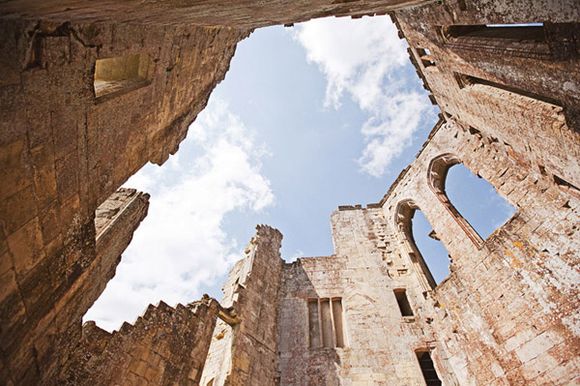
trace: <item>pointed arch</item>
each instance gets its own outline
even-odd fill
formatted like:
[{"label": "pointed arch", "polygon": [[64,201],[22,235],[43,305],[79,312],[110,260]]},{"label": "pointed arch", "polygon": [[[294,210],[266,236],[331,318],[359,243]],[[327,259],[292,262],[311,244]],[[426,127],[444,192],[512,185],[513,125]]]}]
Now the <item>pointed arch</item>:
[{"label": "pointed arch", "polygon": [[[430,163],[428,169],[428,184],[430,188],[477,248],[481,248],[484,244],[485,239],[491,234],[503,223],[513,216],[516,210],[497,190],[494,186],[480,176],[474,173],[462,163],[458,157],[450,153],[446,153],[434,158]],[[447,193],[447,183],[452,180],[462,189],[453,188]],[[455,206],[452,199],[461,208],[465,215],[474,222],[470,222]],[[455,167],[450,175],[449,170]],[[472,192],[466,194],[463,192]]]},{"label": "pointed arch", "polygon": [[397,228],[400,230],[406,245],[408,254],[415,270],[419,275],[421,283],[426,291],[432,290],[437,286],[437,282],[434,277],[421,252],[416,242],[413,231],[413,218],[420,209],[416,203],[411,199],[406,199],[399,202],[396,207],[395,216],[394,220]]},{"label": "pointed arch", "polygon": [[427,178],[429,187],[435,194],[438,199],[442,203],[458,224],[464,231],[468,237],[478,248],[482,246],[484,241],[482,237],[478,233],[460,213],[451,202],[448,197],[445,190],[445,185],[449,169],[454,166],[463,162],[455,155],[450,153],[446,153],[433,158],[428,167],[428,174]]}]

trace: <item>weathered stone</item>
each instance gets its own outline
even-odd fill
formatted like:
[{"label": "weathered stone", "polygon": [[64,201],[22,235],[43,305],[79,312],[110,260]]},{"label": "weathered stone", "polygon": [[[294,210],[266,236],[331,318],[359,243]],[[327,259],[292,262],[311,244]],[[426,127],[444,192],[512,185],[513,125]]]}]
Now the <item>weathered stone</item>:
[{"label": "weathered stone", "polygon": [[[578,271],[580,186],[580,76],[578,60],[580,7],[574,1],[392,0],[240,1],[161,2],[62,0],[14,0],[0,4],[0,370],[1,384],[198,384],[366,384],[424,384],[419,365],[433,366],[445,384],[569,384],[575,381],[578,365]],[[186,306],[151,306],[142,318],[111,335],[91,324],[81,327],[81,317],[106,287],[136,227],[146,214],[148,195],[118,188],[147,162],[163,163],[185,137],[187,128],[206,104],[212,90],[225,75],[237,43],[257,27],[298,22],[325,16],[360,16],[389,13],[409,45],[409,56],[432,101],[441,107],[442,117],[414,162],[404,170],[379,203],[341,207],[331,216],[336,254],[284,264],[279,255],[281,233],[262,225],[226,283],[223,305],[208,299]],[[450,203],[443,188],[447,168],[459,162],[492,184],[519,211],[484,241]],[[415,210],[422,209],[453,260],[450,277],[436,286],[409,234],[409,222]]]},{"label": "weathered stone", "polygon": [[83,326],[82,339],[72,354],[60,376],[62,384],[79,385],[94,385],[125,384],[132,381],[139,385],[178,384],[198,384],[209,347],[219,308],[217,302],[209,298],[205,298],[200,301],[184,307],[171,308],[163,303],[158,307],[150,306],[147,312],[147,319],[139,318],[134,325],[126,323],[120,331],[111,334],[99,328],[92,322],[88,322]]}]

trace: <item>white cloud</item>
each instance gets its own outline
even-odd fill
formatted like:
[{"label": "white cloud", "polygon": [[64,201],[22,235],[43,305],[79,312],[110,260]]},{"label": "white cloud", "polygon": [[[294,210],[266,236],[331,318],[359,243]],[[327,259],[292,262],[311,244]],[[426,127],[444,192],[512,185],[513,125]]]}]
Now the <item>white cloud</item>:
[{"label": "white cloud", "polygon": [[285,258],[285,260],[287,263],[291,263],[295,261],[299,258],[301,258],[305,256],[305,253],[300,249],[296,249],[290,256]]},{"label": "white cloud", "polygon": [[190,128],[188,139],[181,144],[178,156],[173,156],[162,168],[149,164],[128,181],[126,185],[151,193],[149,213],[136,232],[133,241],[125,252],[114,279],[110,281],[103,294],[85,316],[85,320],[96,320],[100,327],[110,330],[118,328],[124,320],[132,321],[151,303],[156,303],[161,299],[170,304],[185,303],[195,300],[200,296],[199,289],[202,284],[210,284],[218,277],[226,272],[232,262],[240,258],[235,241],[230,241],[222,228],[224,217],[235,210],[247,210],[258,211],[272,204],[274,199],[269,181],[260,174],[260,160],[266,153],[262,147],[258,146],[241,120],[229,112],[224,102],[213,98],[211,102]]},{"label": "white cloud", "polygon": [[370,116],[361,129],[366,146],[358,162],[362,170],[374,176],[381,176],[386,170],[392,160],[411,144],[413,133],[418,129],[422,117],[429,109],[430,105],[425,95],[421,92],[408,90],[409,81],[417,83],[416,77],[404,80],[404,66],[408,64],[408,57],[404,41],[399,39],[394,24],[386,17],[374,17],[355,20],[344,18],[335,19],[331,18],[314,20],[298,25],[294,36],[306,50],[307,60],[317,65],[326,78],[327,86],[324,105],[328,107],[339,108],[344,94],[348,94],[357,105]]}]

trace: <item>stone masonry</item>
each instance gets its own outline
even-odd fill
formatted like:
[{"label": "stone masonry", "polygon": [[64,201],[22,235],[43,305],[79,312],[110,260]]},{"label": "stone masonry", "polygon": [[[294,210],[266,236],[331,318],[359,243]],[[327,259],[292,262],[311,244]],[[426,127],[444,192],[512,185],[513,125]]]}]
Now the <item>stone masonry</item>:
[{"label": "stone masonry", "polygon": [[117,384],[122,385],[169,384],[193,385],[198,384],[204,364],[212,334],[218,314],[219,308],[215,300],[205,298],[186,306],[178,305],[175,309],[162,302],[156,306],[150,305],[142,317],[138,318],[134,325],[125,322],[120,330],[111,334],[99,328],[92,322],[84,323],[82,333],[83,338],[67,364],[60,382],[72,385],[102,385]]},{"label": "stone masonry", "polygon": [[[578,282],[580,175],[580,4],[573,0],[359,0],[271,1],[241,0],[165,1],[11,0],[0,3],[0,385],[56,384],[347,385],[565,385],[579,383],[580,329]],[[230,274],[221,304],[210,298],[177,307],[151,306],[135,323],[111,334],[80,320],[113,277],[121,255],[147,211],[149,195],[119,187],[147,162],[161,164],[177,150],[190,124],[206,104],[212,90],[224,78],[238,42],[259,27],[305,21],[315,17],[379,15],[389,13],[409,47],[409,57],[441,115],[422,150],[377,203],[341,207],[331,216],[335,254],[284,263],[279,253],[281,233],[262,225]],[[444,192],[448,168],[460,163],[492,184],[518,211],[485,241],[457,211]],[[415,211],[422,210],[451,257],[449,277],[436,286],[410,232]]]}]

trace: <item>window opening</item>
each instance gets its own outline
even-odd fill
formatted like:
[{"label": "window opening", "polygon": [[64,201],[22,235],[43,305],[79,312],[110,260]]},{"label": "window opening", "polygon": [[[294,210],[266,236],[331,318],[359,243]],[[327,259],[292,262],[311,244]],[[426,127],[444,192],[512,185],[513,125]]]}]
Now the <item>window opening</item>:
[{"label": "window opening", "polygon": [[436,64],[434,60],[430,50],[427,48],[417,48],[416,51],[424,67],[426,67],[435,66]]},{"label": "window opening", "polygon": [[99,99],[120,95],[127,92],[144,86],[149,84],[148,76],[149,70],[149,60],[147,54],[134,54],[118,57],[98,59],[95,64],[94,81],[94,86],[95,96]]},{"label": "window opening", "polygon": [[344,339],[342,313],[342,302],[340,298],[333,298],[332,301],[332,310],[335,329],[336,347],[344,347]]},{"label": "window opening", "polygon": [[488,24],[482,25],[453,25],[446,28],[446,36],[450,38],[473,37],[493,39],[506,39],[523,41],[528,40],[542,42],[546,41],[544,27],[543,23],[520,23],[518,24]]},{"label": "window opening", "polygon": [[453,25],[441,28],[441,32],[446,45],[457,49],[475,51],[486,51],[498,55],[508,55],[541,59],[555,59],[546,37],[546,32],[543,23],[522,23],[520,24],[491,24],[469,25]]},{"label": "window opening", "polygon": [[329,299],[322,299],[320,302],[321,313],[322,331],[322,339],[324,347],[333,347],[332,328],[332,322],[331,317],[330,304]]},{"label": "window opening", "polygon": [[446,178],[443,182],[443,194],[448,197],[448,204],[458,216],[465,220],[468,226],[476,232],[481,238],[486,239],[498,228],[510,219],[514,214],[516,210],[510,203],[501,196],[489,182],[482,178],[475,175],[461,163],[449,167]]},{"label": "window opening", "polygon": [[417,357],[421,370],[422,374],[427,386],[438,386],[442,385],[442,383],[438,376],[431,357],[428,351],[416,352]]},{"label": "window opening", "polygon": [[316,348],[325,347],[329,348],[340,347],[345,347],[345,338],[342,301],[342,298],[321,298],[308,300],[309,348]]},{"label": "window opening", "polygon": [[449,267],[451,259],[445,247],[438,237],[427,219],[421,210],[417,210],[412,220],[412,233],[418,249],[425,263],[425,267],[429,272],[432,277],[434,283],[433,287],[441,283],[444,279],[448,277],[450,273]]},{"label": "window opening", "polygon": [[321,347],[322,346],[320,338],[320,326],[318,308],[318,299],[308,301],[309,328],[309,340],[311,348]]},{"label": "window opening", "polygon": [[450,257],[442,243],[435,238],[429,237],[430,234],[435,235],[431,226],[414,202],[410,200],[404,200],[397,205],[397,208],[395,220],[407,244],[410,259],[416,272],[418,273],[424,290],[427,291],[433,289],[445,278],[449,275],[449,269]]},{"label": "window opening", "polygon": [[402,317],[409,317],[414,316],[413,311],[410,304],[406,294],[406,290],[404,289],[395,289],[394,292]]}]

